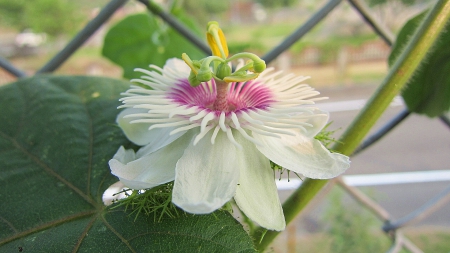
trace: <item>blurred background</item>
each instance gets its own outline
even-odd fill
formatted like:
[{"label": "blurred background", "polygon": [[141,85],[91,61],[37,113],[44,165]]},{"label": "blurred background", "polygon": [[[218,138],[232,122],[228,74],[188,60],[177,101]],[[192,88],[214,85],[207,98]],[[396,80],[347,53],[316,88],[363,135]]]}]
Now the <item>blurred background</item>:
[{"label": "blurred background", "polygon": [[[320,23],[270,64],[277,69],[300,75],[312,76],[308,83],[330,99],[322,102],[318,106],[330,112],[332,123],[329,128],[337,138],[349,124],[386,75],[388,71],[387,59],[391,49],[362,19],[359,13],[344,0]],[[352,159],[351,167],[343,179],[349,185],[359,189],[385,209],[392,220],[404,217],[448,188],[450,177],[449,163],[450,145],[450,129],[438,120],[413,114],[380,141]],[[0,0],[0,56],[31,76],[67,44],[109,1],[105,0],[50,0],[16,1]],[[227,1],[193,0],[165,1],[153,1],[172,14],[186,16],[198,31],[203,31],[206,23],[211,20],[217,20],[225,32],[231,53],[249,51],[262,56],[280,43],[290,34],[303,24],[328,1],[302,0],[233,0]],[[348,192],[331,186],[324,190],[329,193],[319,197],[276,240],[270,250],[276,252],[386,252],[392,244],[391,240],[381,229],[384,222],[348,196]],[[59,75],[93,75],[123,78],[124,74],[122,68],[102,55],[104,39],[109,29],[129,15],[140,13],[151,15],[141,3],[130,1],[118,11],[71,57],[54,72]],[[407,238],[425,252],[450,252],[450,204],[441,201],[435,212],[402,230]],[[365,2],[378,22],[392,32],[394,38],[406,21],[429,7],[433,0],[366,0]],[[280,177],[280,197],[284,200],[301,181],[294,175],[283,173]],[[373,133],[406,108],[399,96],[374,128]],[[164,52],[167,41],[160,31],[167,29],[167,24],[157,19],[158,29],[147,40]],[[0,85],[15,81],[15,77],[0,68]]]},{"label": "blurred background", "polygon": [[[310,83],[315,86],[330,86],[377,83],[387,72],[386,60],[390,50],[361,19],[358,13],[345,2],[339,6],[322,22],[281,56],[273,63],[277,68],[314,76]],[[108,0],[81,0],[77,1],[61,0],[10,1],[0,0],[0,56],[7,58],[17,67],[31,74],[46,62],[57,52],[62,49],[73,36],[108,3]],[[156,1],[166,9],[181,9],[203,32],[203,26],[210,20],[219,21],[227,37],[231,52],[249,51],[262,55],[278,44],[305,21],[327,1],[307,0],[241,0],[223,1],[193,0],[167,1]],[[107,22],[72,58],[55,72],[59,74],[76,74],[118,77],[122,75],[121,70],[101,56],[104,35],[111,26],[129,14],[145,12],[145,6],[137,2],[130,1]],[[371,0],[367,3],[373,7],[373,12],[383,24],[395,32],[399,30],[405,21],[426,8],[430,1],[405,0],[401,1],[385,0]],[[0,70],[0,84],[14,80],[11,76]]]}]

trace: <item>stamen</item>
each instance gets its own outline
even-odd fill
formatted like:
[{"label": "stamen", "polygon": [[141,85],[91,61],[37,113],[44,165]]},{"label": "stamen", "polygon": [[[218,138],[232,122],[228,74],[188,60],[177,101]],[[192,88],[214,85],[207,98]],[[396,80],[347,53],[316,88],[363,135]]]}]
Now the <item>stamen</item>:
[{"label": "stamen", "polygon": [[203,110],[199,112],[198,113],[198,114],[189,118],[189,121],[193,122],[194,121],[198,120],[202,118],[207,114],[208,114],[208,110]]},{"label": "stamen", "polygon": [[141,79],[131,79],[134,80],[146,80],[151,82],[157,85],[163,85],[159,87],[162,87],[167,86],[162,83],[165,82],[170,82],[177,81],[168,78],[157,73],[153,73],[152,75],[146,76],[141,76]]},{"label": "stamen", "polygon": [[150,63],[149,68],[154,70],[156,72],[162,73],[163,71],[164,70],[160,67],[156,65],[152,64],[151,65]]},{"label": "stamen", "polygon": [[226,133],[228,138],[235,146],[241,150],[243,149],[242,145],[241,145],[238,143],[236,141],[233,136],[231,128],[227,128],[227,129]]},{"label": "stamen", "polygon": [[211,120],[215,118],[213,117],[215,117],[213,112],[208,113],[206,116],[205,116],[201,122],[201,131],[204,131],[205,127],[206,129],[207,123]]},{"label": "stamen", "polygon": [[260,129],[254,127],[250,125],[246,125],[244,128],[252,131],[253,132],[263,135],[271,137],[280,138],[282,137],[277,134],[275,134],[270,132],[264,131]]},{"label": "stamen", "polygon": [[215,143],[215,139],[218,133],[218,132],[220,129],[219,125],[216,125],[215,129],[214,130],[213,134],[211,138],[211,144],[214,144]]},{"label": "stamen", "polygon": [[196,136],[194,140],[193,145],[196,145],[209,131],[213,128],[215,127],[213,126],[209,126],[204,129],[202,129],[200,133]]},{"label": "stamen", "polygon": [[303,126],[297,125],[287,125],[274,123],[266,122],[266,124],[265,125],[270,127],[277,128],[284,128],[289,129],[298,128],[305,132],[307,131]]},{"label": "stamen", "polygon": [[160,85],[156,84],[154,83],[156,82],[146,81],[142,79],[133,79],[129,81],[135,83],[140,83],[148,86],[154,89],[163,90],[164,90],[164,87]]},{"label": "stamen", "polygon": [[146,113],[137,113],[133,114],[129,114],[124,116],[123,118],[129,118],[142,117],[146,117],[153,118],[153,115]]},{"label": "stamen", "polygon": [[267,71],[262,73],[259,77],[259,79],[263,79],[267,81],[268,82],[270,82],[271,86],[275,84],[274,83],[277,81],[274,81],[275,77],[280,75],[284,72],[282,71],[271,72],[275,69],[271,68],[269,68],[269,70],[270,72]]},{"label": "stamen", "polygon": [[151,130],[157,128],[161,128],[177,126],[189,124],[190,122],[187,120],[183,120],[185,121],[179,121],[171,123],[161,124],[155,124],[150,126],[148,130]]},{"label": "stamen", "polygon": [[256,120],[252,118],[244,111],[240,111],[241,116],[247,121],[250,123],[257,125],[262,125],[265,124],[261,121]]},{"label": "stamen", "polygon": [[178,119],[159,118],[157,119],[139,119],[130,121],[131,124],[138,123],[165,123],[176,122],[180,120]]},{"label": "stamen", "polygon": [[270,127],[263,126],[257,125],[253,125],[254,128],[260,129],[264,131],[269,132],[281,134],[284,134],[294,136],[296,135],[291,132],[282,130]]},{"label": "stamen", "polygon": [[319,101],[329,99],[328,97],[319,97],[317,98],[312,98],[309,100],[314,101]]},{"label": "stamen", "polygon": [[139,68],[135,68],[134,71],[136,72],[140,72],[142,73],[150,76],[154,74],[154,72],[152,71],[150,71],[146,69]]},{"label": "stamen", "polygon": [[168,109],[170,110],[178,107],[178,105],[174,104],[170,104],[162,106],[161,105],[147,104],[138,104],[134,106],[134,108],[147,109],[151,110],[152,109],[162,109],[160,108]]},{"label": "stamen", "polygon": [[262,146],[263,144],[257,140],[247,134],[247,132],[242,128],[236,128],[236,130],[237,130],[242,134],[244,138],[259,146]]},{"label": "stamen", "polygon": [[177,128],[171,131],[169,134],[170,135],[176,134],[176,133],[189,130],[196,127],[200,126],[200,124],[198,124],[194,123],[194,124],[189,125]]},{"label": "stamen", "polygon": [[178,108],[173,110],[169,113],[168,117],[171,118],[176,115],[180,115],[183,116],[192,114],[197,112],[200,109],[196,106],[194,106],[190,108],[187,107],[189,106],[183,105],[179,107]]},{"label": "stamen", "polygon": [[143,89],[141,88],[138,88],[134,89],[130,89],[125,92],[121,93],[121,95],[127,96],[131,95],[135,95],[135,93],[142,94],[142,93],[152,95],[163,95],[167,92],[164,91],[156,90]]},{"label": "stamen", "polygon": [[240,129],[241,128],[240,125],[239,121],[235,113],[233,112],[231,112],[231,117],[232,121],[234,124],[236,129]]},{"label": "stamen", "polygon": [[309,105],[316,104],[312,101],[308,100],[296,100],[298,101],[292,100],[285,100],[281,101],[277,101],[277,105],[283,105],[281,106],[288,105],[300,105],[298,104],[305,105]]},{"label": "stamen", "polygon": [[157,105],[166,105],[168,101],[164,98],[157,98],[159,97],[151,98],[138,98],[128,97],[128,99],[123,99],[122,101],[125,103],[141,104],[143,103]]},{"label": "stamen", "polygon": [[164,97],[166,96],[159,95],[155,95],[151,96],[151,97],[147,95],[136,94],[134,95],[122,98],[118,101],[126,101],[129,103],[131,102],[142,103],[142,101],[151,101],[168,100]]},{"label": "stamen", "polygon": [[222,111],[220,115],[219,121],[219,125],[221,129],[225,132],[227,131],[227,129],[225,125],[225,112]]},{"label": "stamen", "polygon": [[[273,117],[265,116],[250,110],[249,112],[248,110],[248,113],[251,117],[264,120],[267,121],[279,122],[278,121],[278,119]],[[258,112],[260,111],[259,109]]]}]

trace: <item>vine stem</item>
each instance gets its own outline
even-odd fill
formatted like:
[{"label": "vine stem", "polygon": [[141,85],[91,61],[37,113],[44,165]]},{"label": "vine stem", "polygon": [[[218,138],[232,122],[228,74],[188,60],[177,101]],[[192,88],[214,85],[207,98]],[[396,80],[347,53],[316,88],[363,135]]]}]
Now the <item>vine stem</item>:
[{"label": "vine stem", "polygon": [[[446,24],[450,19],[450,0],[439,0],[428,13],[405,48],[392,67],[380,86],[341,137],[332,149],[339,153],[346,155],[351,155],[379,118],[389,105],[393,99],[405,85],[426,57],[427,54],[438,39],[440,34],[445,31]],[[329,180],[306,179],[296,191],[284,202],[283,207],[286,223],[289,224],[307,205]],[[258,228],[253,235],[256,247],[261,253],[265,250],[280,232],[278,231],[267,231],[262,228]]]}]

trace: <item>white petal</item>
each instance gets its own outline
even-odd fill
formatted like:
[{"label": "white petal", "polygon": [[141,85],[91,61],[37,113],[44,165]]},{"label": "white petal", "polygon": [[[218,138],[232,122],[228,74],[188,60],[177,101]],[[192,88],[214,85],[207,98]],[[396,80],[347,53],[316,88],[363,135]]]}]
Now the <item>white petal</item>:
[{"label": "white petal", "polygon": [[183,131],[170,135],[169,133],[177,127],[171,127],[169,128],[154,129],[150,131],[154,131],[156,132],[153,132],[154,137],[150,142],[149,144],[143,147],[137,151],[136,155],[138,158],[143,156],[149,153],[155,152],[157,150],[170,144],[185,134],[188,131]]},{"label": "white petal", "polygon": [[118,115],[116,120],[118,124],[125,134],[128,139],[134,143],[138,145],[145,145],[149,143],[153,138],[152,134],[149,133],[148,129],[150,125],[149,123],[138,123],[132,124],[129,122],[136,119],[134,118],[123,118],[126,116],[132,114],[140,113],[144,113],[149,110],[143,109],[128,108],[121,111]]},{"label": "white petal", "polygon": [[206,213],[210,213],[221,207],[234,196],[239,177],[238,161],[235,156],[237,151],[235,146],[228,139],[225,133],[219,132],[215,140],[215,144],[211,144],[210,140],[213,133],[210,131],[204,138],[195,145],[191,144],[179,160],[176,167],[176,176],[173,191],[172,202],[187,212],[201,214]]},{"label": "white petal", "polygon": [[118,160],[119,162],[123,163],[127,163],[132,161],[135,160],[136,155],[135,154],[134,150],[130,149],[131,150],[127,150],[122,146],[121,146],[113,157],[112,159]]},{"label": "white petal", "polygon": [[331,153],[318,141],[312,138],[307,138],[298,134],[295,136],[291,136],[281,135],[281,139],[257,134],[258,133],[253,133],[254,138],[260,141],[264,145],[260,146],[257,146],[257,149],[272,161],[281,166],[310,178],[321,179],[328,179],[337,176],[345,171],[350,165],[349,157],[336,153]]},{"label": "white petal", "polygon": [[[125,118],[125,116],[138,113],[144,113],[148,111],[147,109],[128,108],[119,113],[117,118],[117,122],[125,134],[128,139],[134,143],[141,146],[147,145],[145,152],[146,153],[152,152],[171,143],[185,133],[187,131],[182,131],[169,136],[169,133],[177,127],[159,128],[148,130],[152,123],[129,123],[137,118],[132,117]],[[143,153],[138,150],[138,156],[140,156],[139,153]]]},{"label": "white petal", "polygon": [[123,147],[121,147],[115,156],[108,162],[112,173],[113,174],[118,177],[123,184],[132,189],[143,189],[155,187],[155,186],[172,181],[175,177],[175,168],[177,161],[183,154],[185,149],[191,141],[193,135],[192,133],[188,133],[183,136],[172,143],[152,153],[146,155],[133,161],[126,160],[131,157],[130,153],[133,152],[132,150],[123,151]]},{"label": "white petal", "polygon": [[163,68],[164,72],[172,70],[173,71],[174,71],[181,76],[185,77],[186,78],[188,77],[190,72],[190,68],[188,66],[183,60],[176,58],[172,58],[167,60]]},{"label": "white petal", "polygon": [[311,108],[314,114],[318,114],[316,116],[308,118],[308,119],[305,123],[311,124],[312,126],[313,127],[305,126],[306,132],[302,131],[303,135],[308,138],[312,138],[315,136],[324,128],[328,121],[329,117],[329,113],[321,110],[317,108]]},{"label": "white petal", "polygon": [[239,134],[235,134],[236,141],[243,145],[243,150],[238,153],[238,157],[240,169],[240,174],[239,183],[236,190],[235,200],[240,209],[244,212],[247,217],[256,222],[261,226],[267,229],[280,231],[285,229],[286,225],[282,208],[275,183],[273,170],[271,169],[269,160],[260,153],[256,148],[254,144],[247,140]]},{"label": "white petal", "polygon": [[110,186],[106,189],[102,196],[102,200],[105,206],[108,206],[114,203],[114,201],[125,198],[126,196],[124,192],[120,192],[125,188],[126,188],[122,182],[118,181]]}]

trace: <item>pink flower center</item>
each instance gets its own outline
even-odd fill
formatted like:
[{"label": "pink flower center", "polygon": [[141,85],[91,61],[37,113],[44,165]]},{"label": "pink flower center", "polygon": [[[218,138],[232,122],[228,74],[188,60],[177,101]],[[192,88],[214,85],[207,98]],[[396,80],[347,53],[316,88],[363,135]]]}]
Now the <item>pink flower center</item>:
[{"label": "pink flower center", "polygon": [[253,80],[241,83],[230,83],[226,85],[221,84],[217,85],[213,78],[210,85],[205,82],[196,87],[192,87],[187,80],[180,80],[168,93],[167,97],[177,104],[190,107],[195,106],[212,111],[216,111],[219,116],[221,112],[238,112],[241,110],[264,109],[268,107],[275,101],[273,93],[270,89],[259,82]]}]

